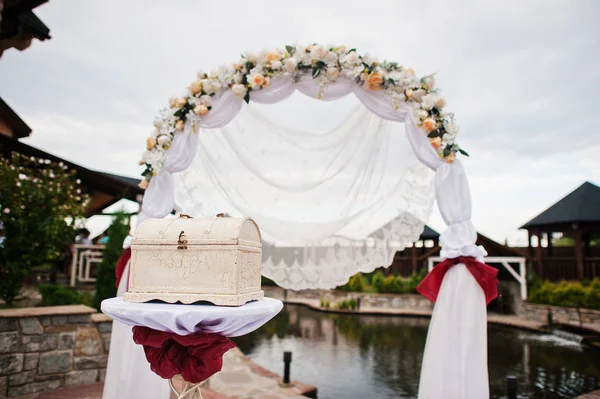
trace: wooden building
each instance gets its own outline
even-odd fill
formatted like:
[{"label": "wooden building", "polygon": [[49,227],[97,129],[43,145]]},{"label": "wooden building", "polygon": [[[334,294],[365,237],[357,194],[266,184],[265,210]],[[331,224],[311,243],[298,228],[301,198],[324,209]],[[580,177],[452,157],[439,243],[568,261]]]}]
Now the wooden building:
[{"label": "wooden building", "polygon": [[10,157],[12,152],[16,152],[26,156],[48,159],[54,162],[62,162],[71,168],[76,170],[85,190],[90,195],[91,200],[86,210],[86,218],[100,213],[106,208],[122,199],[127,199],[140,203],[143,195],[143,190],[138,187],[140,179],[121,176],[89,169],[29,145],[19,140],[30,135],[31,129],[0,97],[0,156],[5,157]]},{"label": "wooden building", "polygon": [[[564,280],[579,280],[600,277],[600,246],[596,245],[600,239],[600,187],[589,182],[585,183],[531,220],[520,228],[528,230],[529,240],[527,255],[532,263],[533,269],[541,278],[555,281]],[[572,238],[573,246],[556,246],[552,243],[558,238]],[[534,247],[532,238],[537,237],[537,245]]]},{"label": "wooden building", "polygon": [[37,7],[49,1],[47,0],[0,0],[0,58],[6,50],[13,48],[22,51],[31,46],[33,40],[36,39],[43,41],[50,39],[50,29],[37,17],[33,11]]}]

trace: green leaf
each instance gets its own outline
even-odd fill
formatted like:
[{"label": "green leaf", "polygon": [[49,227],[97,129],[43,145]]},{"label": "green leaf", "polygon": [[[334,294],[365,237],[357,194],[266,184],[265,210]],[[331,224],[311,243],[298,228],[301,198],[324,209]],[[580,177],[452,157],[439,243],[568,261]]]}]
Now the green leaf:
[{"label": "green leaf", "polygon": [[295,51],[295,47],[287,45],[285,47],[287,52],[291,55],[293,55]]},{"label": "green leaf", "polygon": [[428,136],[430,138],[440,137],[441,136],[441,132],[437,129],[429,133]]},{"label": "green leaf", "polygon": [[321,69],[319,68],[314,68],[313,70],[312,77],[315,78],[321,73]]},{"label": "green leaf", "polygon": [[462,149],[457,150],[463,155],[464,155],[468,157],[469,155],[467,152]]},{"label": "green leaf", "polygon": [[446,157],[450,155],[451,151],[449,147],[446,147],[443,152],[444,157]]},{"label": "green leaf", "polygon": [[244,101],[247,103],[251,102],[250,101],[250,92],[249,89],[244,97]]},{"label": "green leaf", "polygon": [[355,52],[356,52],[356,48],[353,48],[349,50],[348,53]]}]

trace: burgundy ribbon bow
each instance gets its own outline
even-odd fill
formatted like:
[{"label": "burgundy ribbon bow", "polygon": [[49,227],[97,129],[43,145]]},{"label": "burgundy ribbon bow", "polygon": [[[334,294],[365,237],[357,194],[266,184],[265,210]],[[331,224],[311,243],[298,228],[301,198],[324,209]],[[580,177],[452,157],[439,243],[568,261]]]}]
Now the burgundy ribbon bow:
[{"label": "burgundy ribbon bow", "polygon": [[186,382],[193,383],[201,383],[217,372],[221,370],[223,354],[236,346],[234,342],[219,334],[211,334],[199,333],[183,336],[172,333],[164,332],[141,326],[134,326],[133,331],[133,339],[138,344],[143,345],[146,357],[151,366],[151,370],[164,379],[170,379],[179,373]]},{"label": "burgundy ribbon bow", "polygon": [[484,291],[486,301],[486,305],[498,296],[497,286],[498,282],[497,276],[498,270],[490,266],[480,262],[471,257],[458,257],[451,259],[447,259],[442,262],[433,268],[431,272],[424,278],[417,288],[418,292],[433,302],[435,302],[445,275],[450,268],[458,264],[464,264]]}]

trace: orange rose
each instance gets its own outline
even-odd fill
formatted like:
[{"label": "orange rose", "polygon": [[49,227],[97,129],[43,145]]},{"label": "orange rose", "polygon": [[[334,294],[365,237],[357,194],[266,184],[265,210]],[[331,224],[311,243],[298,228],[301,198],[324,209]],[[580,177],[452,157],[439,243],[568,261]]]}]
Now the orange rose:
[{"label": "orange rose", "polygon": [[149,185],[149,181],[144,179],[144,180],[141,181],[138,185],[140,188],[144,190],[147,189],[148,185]]},{"label": "orange rose", "polygon": [[368,80],[367,79],[368,88],[371,90],[376,90],[380,89],[383,82],[383,75],[379,73],[372,73],[371,75],[370,73]]},{"label": "orange rose", "polygon": [[269,87],[270,83],[270,78],[268,77],[267,76],[264,80],[264,82],[262,86],[264,88],[265,88]]},{"label": "orange rose", "polygon": [[190,92],[194,95],[195,95],[199,94],[202,90],[202,85],[201,81],[197,80],[198,81],[194,81],[190,86]]},{"label": "orange rose", "polygon": [[408,99],[412,99],[414,95],[414,93],[413,89],[409,88],[408,87],[405,91],[405,95],[407,98]]},{"label": "orange rose", "polygon": [[440,146],[442,142],[442,141],[441,137],[436,137],[434,138],[429,138],[430,142],[435,149],[438,149]]},{"label": "orange rose", "polygon": [[184,128],[184,121],[180,120],[177,121],[175,126],[178,131],[182,131]]},{"label": "orange rose", "polygon": [[436,124],[435,120],[431,118],[428,118],[424,120],[422,124],[423,127],[428,133],[432,131],[436,128]]},{"label": "orange rose", "polygon": [[452,152],[447,156],[445,158],[448,163],[453,163],[455,160],[455,154],[456,153]]},{"label": "orange rose", "polygon": [[148,137],[147,140],[146,145],[147,143],[147,150],[151,150],[152,149],[156,146],[157,142],[155,137]]},{"label": "orange rose", "polygon": [[194,112],[199,115],[202,116],[206,115],[209,111],[209,110],[205,105],[199,104],[201,105],[197,105],[194,109]]},{"label": "orange rose", "polygon": [[257,74],[253,77],[253,81],[254,85],[258,86],[262,86],[265,82],[265,77],[261,74]]}]

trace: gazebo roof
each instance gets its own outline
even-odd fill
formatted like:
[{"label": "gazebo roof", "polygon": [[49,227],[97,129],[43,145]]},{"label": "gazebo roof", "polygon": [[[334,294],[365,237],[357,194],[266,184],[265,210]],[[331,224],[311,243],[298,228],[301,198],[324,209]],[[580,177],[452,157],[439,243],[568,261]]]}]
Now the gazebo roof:
[{"label": "gazebo roof", "polygon": [[[0,134],[3,134],[11,136],[15,138],[21,138],[26,137],[30,135],[32,130],[6,102],[0,97],[0,122],[3,121],[5,126],[0,126]],[[5,132],[4,129],[9,129]]]},{"label": "gazebo roof", "polygon": [[439,233],[431,228],[427,225],[424,226],[424,230],[418,239],[423,240],[428,240],[439,239],[440,235]]},{"label": "gazebo roof", "polygon": [[16,152],[26,156],[31,156],[44,159],[48,159],[54,162],[62,162],[71,168],[76,170],[77,174],[86,190],[91,195],[91,200],[86,211],[86,217],[101,213],[103,209],[117,202],[122,199],[128,199],[132,201],[139,202],[140,195],[143,195],[143,190],[137,186],[141,179],[138,179],[92,170],[66,160],[37,148],[28,145],[22,142],[0,134],[0,156],[9,157],[11,152]]},{"label": "gazebo roof", "polygon": [[600,222],[600,187],[586,181],[585,183],[521,227],[523,229],[527,229],[547,227],[557,225],[562,225],[571,223]]}]

